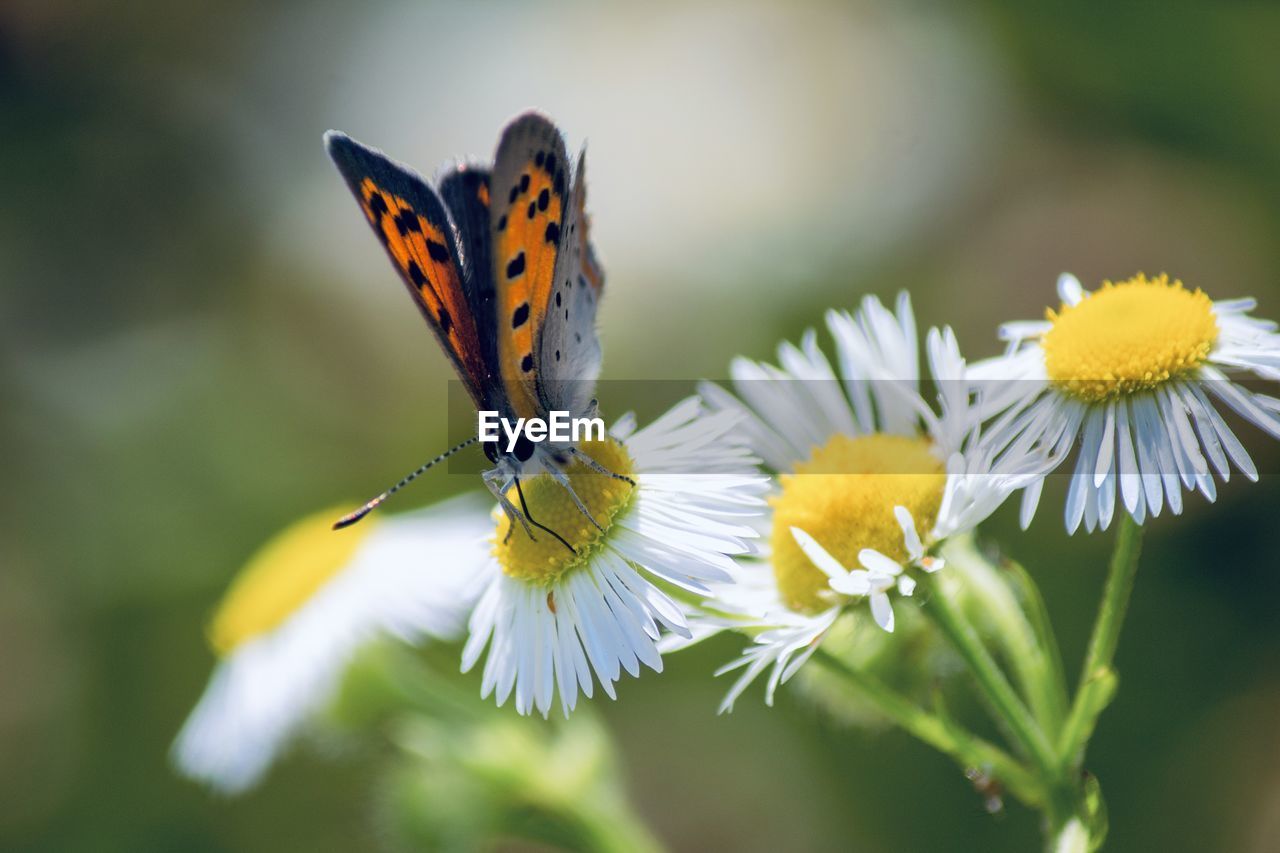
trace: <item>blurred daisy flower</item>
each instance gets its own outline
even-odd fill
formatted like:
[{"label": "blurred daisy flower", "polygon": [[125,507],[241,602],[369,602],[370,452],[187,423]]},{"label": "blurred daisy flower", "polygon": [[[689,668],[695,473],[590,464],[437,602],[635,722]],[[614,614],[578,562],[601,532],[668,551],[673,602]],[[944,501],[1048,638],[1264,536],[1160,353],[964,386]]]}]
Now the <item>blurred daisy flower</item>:
[{"label": "blurred daisy flower", "polygon": [[579,448],[606,469],[628,479],[610,477],[579,463],[566,471],[574,489],[600,528],[590,523],[562,487],[546,473],[522,484],[525,496],[539,523],[560,533],[573,550],[551,537],[532,538],[510,528],[510,518],[499,516],[486,588],[470,620],[470,636],[463,652],[463,670],[470,670],[488,648],[483,670],[482,695],[495,694],[499,706],[513,695],[518,712],[548,714],[555,692],[567,717],[579,694],[593,695],[593,675],[611,698],[622,671],[638,676],[641,664],[659,672],[663,667],[658,645],[662,627],[683,637],[690,635],[681,608],[660,588],[663,583],[697,594],[709,594],[709,584],[731,580],[734,555],[746,554],[757,531],[742,519],[764,512],[763,494],[768,486],[749,451],[732,440],[736,417],[733,413],[707,413],[695,397],[680,403],[649,426],[637,431],[632,417],[624,418],[604,441],[583,443]]},{"label": "blurred daisy flower", "polygon": [[825,318],[835,342],[839,377],[810,330],[798,347],[786,342],[778,348],[779,367],[737,358],[730,367],[734,393],[708,382],[699,388],[710,408],[738,416],[750,447],[780,475],[772,503],[768,558],[737,563],[732,583],[715,585],[712,596],[691,611],[692,638],[667,644],[679,648],[728,628],[754,634],[754,643],[722,672],[745,668],[721,707],[725,711],[759,674],[772,666],[765,701],[806,661],[841,614],[867,600],[873,621],[886,631],[894,630],[892,595],[909,596],[915,589],[914,571],[935,572],[942,564],[931,552],[947,537],[969,531],[993,512],[1013,490],[1028,483],[1043,465],[1030,455],[1018,461],[1009,453],[997,465],[979,440],[977,406],[970,394],[965,363],[949,328],[928,332],[928,360],[939,397],[936,412],[920,392],[919,343],[909,298],[903,293],[893,313],[869,296],[856,315],[832,311]]},{"label": "blurred daisy flower", "polygon": [[[1280,400],[1252,392],[1227,375],[1246,373],[1268,380],[1280,380],[1280,340],[1275,323],[1249,317],[1254,299],[1212,301],[1200,289],[1190,290],[1165,275],[1150,279],[1141,274],[1120,283],[1104,282],[1099,290],[1087,292],[1073,275],[1061,275],[1058,285],[1061,308],[1047,311],[1045,320],[1007,323],[1000,330],[1010,349],[1004,356],[973,365],[972,374],[987,389],[990,402],[1008,410],[987,430],[993,447],[1017,454],[1034,447],[1050,453],[1059,465],[1078,440],[1080,448],[1064,511],[1067,530],[1107,528],[1115,515],[1117,488],[1124,508],[1138,524],[1167,505],[1174,514],[1182,512],[1182,490],[1198,490],[1211,501],[1217,496],[1213,471],[1225,482],[1233,465],[1254,481],[1258,473],[1246,449],[1221,416],[1222,406],[1280,439]],[[1023,496],[1022,523],[1028,525],[1037,507],[1044,481],[1037,478]]]},{"label": "blurred daisy flower", "polygon": [[331,523],[342,511],[328,510],[294,523],[261,548],[235,579],[211,619],[208,639],[220,659],[202,697],[172,747],[174,763],[184,774],[230,794],[254,785],[303,724],[333,698],[347,664],[361,647],[380,636],[391,635],[410,642],[458,638],[481,588],[485,536],[492,530],[483,499],[467,495],[415,513],[368,518],[363,525],[335,532]]}]

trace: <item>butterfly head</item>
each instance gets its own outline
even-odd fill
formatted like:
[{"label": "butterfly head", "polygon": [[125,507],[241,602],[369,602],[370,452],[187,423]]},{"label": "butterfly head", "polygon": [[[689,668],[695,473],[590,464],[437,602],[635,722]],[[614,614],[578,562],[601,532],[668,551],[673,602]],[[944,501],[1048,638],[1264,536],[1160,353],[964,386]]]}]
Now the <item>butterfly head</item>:
[{"label": "butterfly head", "polygon": [[536,453],[538,446],[522,433],[516,437],[514,444],[509,451],[503,449],[498,441],[486,441],[482,443],[483,451],[490,462],[497,466],[508,466],[518,472]]}]

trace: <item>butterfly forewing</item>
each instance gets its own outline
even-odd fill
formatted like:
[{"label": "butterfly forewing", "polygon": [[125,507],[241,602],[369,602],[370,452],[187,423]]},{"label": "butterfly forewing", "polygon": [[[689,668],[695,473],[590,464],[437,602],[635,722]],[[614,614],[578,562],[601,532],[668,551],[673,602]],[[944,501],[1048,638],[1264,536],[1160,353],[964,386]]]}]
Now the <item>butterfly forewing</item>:
[{"label": "butterfly forewing", "polygon": [[537,345],[537,380],[539,397],[546,409],[583,413],[590,404],[594,394],[594,384],[601,366],[601,350],[595,328],[597,305],[603,286],[603,273],[596,260],[589,236],[589,220],[586,214],[585,147],[578,157],[563,226],[553,285]]},{"label": "butterfly forewing", "polygon": [[374,231],[478,406],[484,407],[492,381],[490,365],[481,342],[487,331],[477,328],[476,307],[469,298],[455,230],[438,195],[415,172],[338,132],[326,134],[326,145],[330,155],[349,186]]},{"label": "butterfly forewing", "polygon": [[563,138],[549,119],[537,113],[527,113],[513,120],[504,131],[498,145],[491,180],[491,247],[497,298],[495,335],[497,339],[498,363],[503,386],[515,413],[523,417],[546,417],[548,411],[538,398],[536,379],[537,357],[535,350],[551,297],[561,243],[570,167]]}]

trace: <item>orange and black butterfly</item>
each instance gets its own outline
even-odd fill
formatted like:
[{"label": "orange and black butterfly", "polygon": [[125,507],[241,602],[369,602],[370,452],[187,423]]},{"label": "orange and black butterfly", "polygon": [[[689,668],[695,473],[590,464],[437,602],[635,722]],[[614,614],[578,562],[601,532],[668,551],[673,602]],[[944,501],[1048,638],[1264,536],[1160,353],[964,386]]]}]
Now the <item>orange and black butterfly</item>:
[{"label": "orange and black butterfly", "polygon": [[[503,418],[546,418],[553,410],[579,417],[595,413],[594,387],[602,359],[594,321],[604,278],[590,241],[585,205],[585,146],[572,167],[561,133],[547,117],[529,111],[509,122],[500,137],[492,168],[468,163],[446,167],[433,187],[416,172],[334,130],[325,135],[326,148],[478,409],[497,411]],[[603,471],[594,461],[571,444],[534,443],[522,434],[510,453],[491,441],[482,444],[493,466],[482,477],[509,517],[519,520],[531,537],[530,524],[560,537],[532,519],[520,491],[520,479],[546,471],[566,488],[589,519],[562,469],[574,458]],[[429,462],[334,526],[352,524],[432,465],[477,440],[473,438]],[[522,505],[518,509],[508,497],[513,485]]]}]

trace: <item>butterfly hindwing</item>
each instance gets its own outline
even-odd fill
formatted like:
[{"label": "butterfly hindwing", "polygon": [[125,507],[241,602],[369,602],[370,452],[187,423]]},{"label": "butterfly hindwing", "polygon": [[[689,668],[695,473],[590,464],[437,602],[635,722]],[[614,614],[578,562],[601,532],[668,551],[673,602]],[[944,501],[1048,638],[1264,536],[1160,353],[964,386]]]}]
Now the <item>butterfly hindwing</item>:
[{"label": "butterfly hindwing", "polygon": [[485,166],[468,163],[458,163],[442,170],[435,181],[438,193],[456,230],[463,260],[464,271],[469,278],[481,274],[486,278],[490,277],[489,231],[490,173]]},{"label": "butterfly hindwing", "polygon": [[477,328],[476,310],[468,296],[467,283],[454,227],[439,196],[417,173],[343,134],[332,131],[326,135],[326,147],[369,222],[477,405],[484,404],[491,381],[491,361],[487,361],[481,342],[484,332]]},{"label": "butterfly hindwing", "polygon": [[[441,198],[457,231],[463,262],[464,286],[480,338],[485,364],[490,365],[491,375],[497,376],[497,339],[494,334],[496,301],[490,245],[490,173],[488,168],[470,163],[460,163],[440,173],[436,183]],[[492,403],[498,406],[497,392],[501,389],[491,388]]]},{"label": "butterfly hindwing", "polygon": [[586,411],[594,395],[594,384],[601,366],[602,354],[595,328],[597,305],[603,286],[603,272],[596,259],[589,235],[589,220],[585,211],[586,197],[585,146],[578,158],[573,177],[553,284],[537,344],[537,383],[539,399],[547,410],[565,410],[577,415]]},{"label": "butterfly hindwing", "polygon": [[491,180],[490,228],[493,273],[497,296],[496,326],[498,362],[503,387],[516,415],[524,417],[546,417],[547,411],[538,398],[536,381],[537,355],[535,350],[551,296],[562,239],[570,166],[562,136],[549,119],[532,111],[516,118],[505,128],[498,145]]}]

